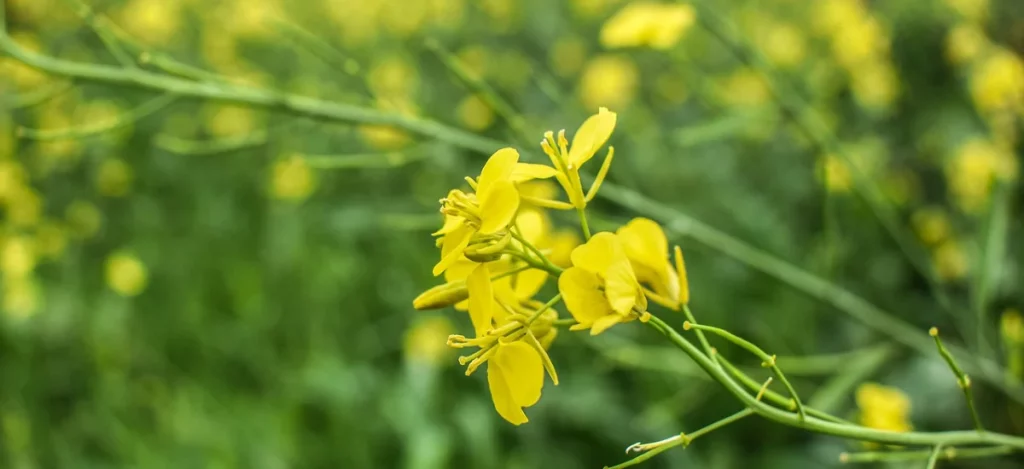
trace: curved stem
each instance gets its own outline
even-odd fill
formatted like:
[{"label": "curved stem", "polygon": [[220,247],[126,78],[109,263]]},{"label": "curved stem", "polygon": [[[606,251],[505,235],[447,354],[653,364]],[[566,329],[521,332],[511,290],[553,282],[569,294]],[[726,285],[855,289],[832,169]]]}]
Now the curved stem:
[{"label": "curved stem", "polygon": [[803,405],[798,395],[795,390],[776,363],[776,357],[768,354],[754,344],[731,333],[723,329],[715,327],[696,324],[686,321],[683,326],[685,330],[693,329],[706,331],[714,333],[749,351],[763,360],[762,366],[770,368],[787,389],[794,402],[794,405],[799,416],[802,420],[806,418],[806,413]]},{"label": "curved stem", "polygon": [[833,422],[810,416],[803,420],[793,413],[784,411],[758,401],[720,367],[691,343],[658,317],[652,315],[647,324],[659,332],[690,357],[707,373],[727,390],[757,414],[778,423],[818,433],[865,441],[871,441],[885,444],[915,446],[934,446],[940,443],[947,446],[974,445],[1006,446],[1019,451],[1024,449],[1024,438],[999,433],[968,431],[926,432],[897,432],[878,430],[860,426]]}]

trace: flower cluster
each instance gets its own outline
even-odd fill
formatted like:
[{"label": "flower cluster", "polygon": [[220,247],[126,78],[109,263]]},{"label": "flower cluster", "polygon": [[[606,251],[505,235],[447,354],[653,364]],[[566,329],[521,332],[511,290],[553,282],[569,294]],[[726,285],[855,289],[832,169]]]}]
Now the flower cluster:
[{"label": "flower cluster", "polygon": [[[550,160],[551,165],[523,163],[517,150],[505,147],[492,154],[476,178],[466,177],[467,189],[453,189],[440,201],[444,224],[435,234],[441,257],[433,269],[434,276],[444,276],[445,282],[422,293],[412,304],[419,310],[449,307],[468,312],[474,335],[450,335],[449,347],[477,350],[459,358],[468,375],[486,364],[488,385],[497,413],[516,426],[529,421],[523,409],[534,405],[541,396],[545,372],[556,386],[559,380],[548,351],[558,334],[558,326],[600,334],[616,324],[649,319],[649,301],[677,310],[686,305],[689,295],[681,249],[674,247],[674,261],[670,260],[667,236],[653,220],[636,218],[614,232],[591,233],[585,210],[606,178],[615,152],[611,146],[593,182],[585,191],[579,170],[605,146],[616,125],[616,114],[604,108],[584,122],[569,141],[564,131],[546,133],[540,147]],[[574,234],[554,230],[547,210],[576,211],[585,243]],[[535,298],[551,280],[559,292],[545,303]],[[572,318],[560,319],[555,304],[563,302]],[[560,201],[550,180],[557,182],[566,198]]]}]

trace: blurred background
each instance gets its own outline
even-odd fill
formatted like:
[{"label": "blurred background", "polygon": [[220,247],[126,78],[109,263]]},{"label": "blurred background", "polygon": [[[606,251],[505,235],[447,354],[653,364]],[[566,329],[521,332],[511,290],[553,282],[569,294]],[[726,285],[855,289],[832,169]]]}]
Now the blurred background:
[{"label": "blurred background", "polygon": [[[0,461],[8,468],[533,468],[597,468],[623,461],[625,447],[702,427],[739,410],[741,405],[650,329],[631,323],[596,338],[565,332],[550,350],[562,384],[547,385],[526,426],[509,426],[493,409],[483,372],[466,378],[446,335],[471,330],[467,315],[453,310],[415,312],[410,300],[437,281],[429,273],[439,254],[429,233],[441,226],[436,201],[479,170],[486,154],[393,127],[318,120],[215,100],[164,98],[157,92],[44,74],[0,53]],[[666,2],[651,16],[652,4],[610,0],[308,0],[88,0],[89,10],[76,0],[1,0],[10,37],[21,47],[70,61],[166,72],[175,63],[184,78],[267,88],[436,122],[509,144],[540,140],[543,130],[574,129],[601,105],[618,112],[611,182],[648,196],[866,299],[921,331],[938,325],[946,340],[1005,367],[1004,385],[1020,391],[1024,368],[1018,176],[1024,95],[1024,3],[1012,0]],[[695,315],[703,322],[727,328],[777,355],[805,402],[854,420],[861,412],[854,397],[863,382],[893,386],[910,397],[910,422],[919,430],[969,429],[972,424],[953,376],[937,354],[921,353],[743,262],[736,252],[668,233],[686,252]],[[840,466],[838,454],[866,446],[749,418],[653,459],[644,468],[812,468]],[[976,379],[979,411],[990,430],[1024,433],[1024,408],[988,383]],[[591,208],[600,227],[610,229],[643,212],[622,208],[613,194]],[[463,79],[479,78],[516,111],[504,113]],[[946,467],[1021,467],[1022,458],[942,463]],[[763,379],[755,360],[719,343],[725,353]],[[553,224],[575,234],[574,219],[553,217]]]}]

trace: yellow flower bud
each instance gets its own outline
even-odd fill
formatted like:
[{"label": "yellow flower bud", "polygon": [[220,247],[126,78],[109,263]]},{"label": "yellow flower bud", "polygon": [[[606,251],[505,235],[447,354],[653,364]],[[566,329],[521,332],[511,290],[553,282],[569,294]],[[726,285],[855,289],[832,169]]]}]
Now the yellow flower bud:
[{"label": "yellow flower bud", "polygon": [[427,310],[438,309],[453,305],[467,299],[469,295],[465,280],[458,280],[433,287],[427,290],[414,299],[413,305],[416,310]]}]

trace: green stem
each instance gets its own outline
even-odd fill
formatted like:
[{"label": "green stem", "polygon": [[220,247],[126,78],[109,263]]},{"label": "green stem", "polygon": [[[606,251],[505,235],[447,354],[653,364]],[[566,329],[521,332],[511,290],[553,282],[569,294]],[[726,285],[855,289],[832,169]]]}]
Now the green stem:
[{"label": "green stem", "polygon": [[58,140],[79,139],[111,131],[128,126],[172,104],[178,97],[172,94],[166,94],[147,101],[136,108],[119,116],[111,121],[91,126],[71,127],[60,129],[34,129],[23,127],[18,128],[19,135],[26,138],[43,141]]},{"label": "green stem", "polygon": [[[724,367],[729,374],[752,392],[759,392],[762,385],[746,374],[724,357],[719,354],[714,357],[714,362]],[[763,394],[763,399],[790,410],[795,410],[795,401],[769,389]],[[836,423],[853,425],[853,423],[812,407],[806,407],[805,411],[811,416]]]},{"label": "green stem", "polygon": [[[840,460],[845,463],[899,462],[929,459],[935,453],[934,450],[899,451],[846,453],[840,454]],[[994,447],[957,449],[949,446],[939,453],[937,459],[946,460],[994,457],[1013,453],[1016,449],[1005,446],[998,446]]]},{"label": "green stem", "polygon": [[539,249],[534,246],[519,233],[518,230],[510,229],[509,232],[513,238],[519,242],[531,253],[537,256],[537,261],[526,260],[533,258],[526,253],[520,253],[520,258],[529,263],[533,262],[533,265],[542,270],[546,270],[552,275],[556,277],[562,273],[563,269],[552,263]]},{"label": "green stem", "polygon": [[645,451],[644,453],[630,460],[605,469],[622,469],[628,467],[634,466],[648,460],[657,455],[672,448],[682,445],[685,448],[697,438],[755,413],[751,409],[746,408],[730,416],[708,425],[689,434],[682,433],[658,442],[641,445],[635,445],[627,449],[627,454],[630,450]]},{"label": "green stem", "polygon": [[554,306],[557,302],[561,300],[561,294],[559,293],[553,297],[546,303],[529,317],[525,323],[527,327],[531,325],[542,314],[549,309]]},{"label": "green stem", "polygon": [[942,449],[943,444],[937,444],[933,449],[930,455],[926,465],[925,469],[934,469],[940,456],[940,453]]},{"label": "green stem", "polygon": [[770,368],[787,389],[794,402],[797,413],[802,421],[806,417],[806,413],[803,405],[798,395],[793,387],[777,365],[775,356],[769,355],[761,349],[752,343],[733,334],[723,329],[715,327],[696,324],[687,321],[683,326],[685,330],[693,329],[706,331],[714,333],[749,351],[763,360],[762,366]]},{"label": "green stem", "polygon": [[[706,354],[710,356],[713,354],[711,346],[702,330],[697,329],[695,332]],[[682,305],[682,310],[688,322],[696,324],[697,322],[694,315],[692,313],[687,304]]]},{"label": "green stem", "polygon": [[584,207],[577,207],[577,212],[579,216],[581,228],[584,234],[585,240],[589,241],[591,237],[591,233]]},{"label": "green stem", "polygon": [[964,395],[973,421],[978,432],[985,432],[975,406],[972,394],[971,379],[962,370],[958,365],[955,359],[945,347],[939,336],[937,328],[934,327],[929,330],[929,335],[933,336],[938,351],[956,376],[958,385],[961,389]]},{"label": "green stem", "polygon": [[1016,450],[1024,450],[1024,438],[999,433],[968,431],[927,432],[895,432],[833,422],[809,416],[802,420],[795,414],[781,410],[757,400],[711,359],[703,354],[698,347],[692,344],[658,317],[652,315],[647,324],[659,332],[690,357],[715,380],[722,384],[724,388],[757,414],[778,423],[812,432],[865,441],[894,445],[921,446],[934,446],[940,443],[947,446],[970,445],[1008,446]]}]

